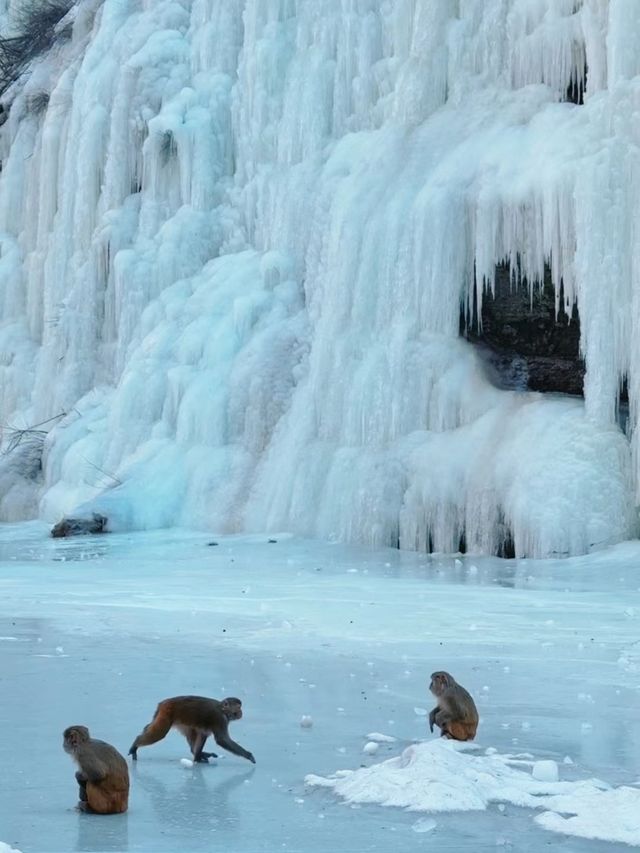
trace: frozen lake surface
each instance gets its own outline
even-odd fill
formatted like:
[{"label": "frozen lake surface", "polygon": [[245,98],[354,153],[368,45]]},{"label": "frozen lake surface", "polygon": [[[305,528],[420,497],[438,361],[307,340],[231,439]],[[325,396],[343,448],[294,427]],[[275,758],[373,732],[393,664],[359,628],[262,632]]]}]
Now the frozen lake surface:
[{"label": "frozen lake surface", "polygon": [[[388,550],[374,552],[281,536],[217,537],[178,530],[53,541],[40,523],[0,527],[0,653],[1,719],[0,839],[23,851],[233,851],[345,851],[492,850],[540,851],[550,847],[568,853],[628,850],[616,837],[640,845],[640,640],[640,546],[632,542],[586,558],[541,562],[431,556]],[[453,808],[463,808],[474,759],[487,762],[486,750],[502,764],[506,755],[527,753],[520,770],[530,775],[532,761],[557,761],[563,783],[596,778],[617,789],[604,818],[590,807],[599,841],[546,830],[534,818],[549,810],[494,800],[484,810],[419,812],[352,800],[335,782],[336,771],[373,767],[393,757],[407,770],[407,791],[423,779],[422,804],[430,797],[427,775],[436,767],[461,776],[450,797]],[[189,755],[185,740],[173,732],[159,744],[142,750],[132,772],[130,807],[127,815],[102,818],[77,814],[73,766],[60,745],[63,728],[79,723],[125,752],[162,697],[184,693],[241,697],[246,717],[231,727],[231,736],[256,755],[257,766],[225,753],[212,765],[187,768],[179,760]],[[435,669],[449,669],[475,696],[481,717],[475,753],[443,752],[437,743],[402,752],[419,740],[433,741],[423,711],[429,709],[428,676]],[[369,771],[373,789],[388,782],[385,766]],[[308,773],[329,780],[329,788],[304,785]],[[363,750],[374,732],[395,738]],[[491,771],[475,781],[487,792],[496,778]],[[621,794],[629,809],[617,813]],[[551,824],[565,821],[551,810]]]}]

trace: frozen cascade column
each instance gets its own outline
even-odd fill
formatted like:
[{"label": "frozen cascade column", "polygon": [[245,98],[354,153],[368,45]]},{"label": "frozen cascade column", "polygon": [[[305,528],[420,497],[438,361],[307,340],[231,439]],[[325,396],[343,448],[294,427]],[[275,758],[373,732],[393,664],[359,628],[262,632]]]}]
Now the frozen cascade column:
[{"label": "frozen cascade column", "polygon": [[[86,501],[85,508],[105,506],[124,528],[179,523],[229,530],[279,528],[378,545],[456,548],[464,535],[469,548],[495,552],[508,532],[519,554],[576,553],[631,533],[628,444],[613,422],[618,381],[628,372],[633,406],[635,315],[625,311],[638,267],[629,217],[637,184],[627,165],[635,131],[617,108],[623,102],[634,112],[633,5],[562,0],[205,0],[132,3],[88,0],[78,8],[73,40],[34,65],[1,133],[11,145],[0,176],[0,390],[3,402],[24,418],[73,411],[48,438],[42,512],[51,517]],[[548,261],[568,303],[577,297],[584,322],[583,348],[588,364],[586,403],[497,390],[488,381],[471,346],[459,338],[459,310],[474,284],[491,283],[495,264],[507,258],[535,282]],[[589,69],[585,106],[562,104],[569,81],[583,74],[585,55]],[[50,92],[49,107],[40,118],[22,109],[38,86]]]}]

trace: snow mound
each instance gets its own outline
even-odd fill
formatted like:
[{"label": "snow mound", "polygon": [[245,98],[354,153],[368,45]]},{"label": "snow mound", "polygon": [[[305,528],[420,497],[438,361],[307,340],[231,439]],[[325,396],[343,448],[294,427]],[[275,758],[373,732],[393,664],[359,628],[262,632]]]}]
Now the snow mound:
[{"label": "snow mound", "polygon": [[[420,812],[442,812],[483,810],[494,803],[546,810],[534,819],[545,829],[581,837],[624,842],[640,846],[640,791],[626,787],[612,789],[595,779],[567,782],[553,780],[547,766],[556,762],[532,762],[520,756],[496,753],[478,755],[473,745],[437,740],[409,747],[399,756],[365,768],[338,771],[331,777],[307,775],[304,782],[309,786],[328,788],[350,803],[392,806]],[[536,779],[531,771],[544,765],[543,779]]]},{"label": "snow mound", "polygon": [[22,853],[16,848],[14,848],[4,842],[0,842],[0,853]]}]

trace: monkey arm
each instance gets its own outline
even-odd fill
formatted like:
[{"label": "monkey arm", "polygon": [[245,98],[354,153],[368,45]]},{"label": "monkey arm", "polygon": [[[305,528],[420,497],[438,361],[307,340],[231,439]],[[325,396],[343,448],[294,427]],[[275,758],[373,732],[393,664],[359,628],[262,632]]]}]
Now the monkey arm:
[{"label": "monkey arm", "polygon": [[448,721],[462,720],[466,716],[465,711],[458,699],[454,690],[447,690],[443,698],[442,707],[442,711],[447,714]]},{"label": "monkey arm", "polygon": [[438,727],[442,729],[448,722],[452,722],[455,718],[446,710],[438,710],[435,716],[435,723]]},{"label": "monkey arm", "polygon": [[436,706],[429,714],[429,723],[430,731],[433,732],[434,725],[436,718],[436,716],[439,710],[439,706]]},{"label": "monkey arm", "polygon": [[253,755],[231,739],[227,733],[214,733],[214,737],[216,742],[219,746],[232,753],[245,758],[255,764],[256,763]]},{"label": "monkey arm", "polygon": [[[97,783],[105,779],[107,774],[107,770],[103,762],[91,755],[86,754],[82,756],[80,763],[80,772],[82,775],[82,781]],[[76,778],[80,781],[76,773]]]}]

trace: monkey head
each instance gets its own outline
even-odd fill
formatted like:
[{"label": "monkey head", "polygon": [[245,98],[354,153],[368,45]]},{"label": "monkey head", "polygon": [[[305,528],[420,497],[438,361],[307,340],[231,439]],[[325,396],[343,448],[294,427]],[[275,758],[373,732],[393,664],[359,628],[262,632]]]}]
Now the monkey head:
[{"label": "monkey head", "polygon": [[430,690],[434,696],[438,697],[442,695],[446,689],[452,686],[456,683],[452,676],[448,673],[444,671],[438,671],[431,674]]},{"label": "monkey head", "polygon": [[232,697],[228,697],[222,700],[222,710],[228,721],[234,720],[238,720],[242,718],[242,703],[238,698]]},{"label": "monkey head", "polygon": [[88,728],[84,726],[79,725],[68,727],[63,734],[63,748],[68,753],[74,753],[82,743],[84,743],[90,740],[90,734]]}]

